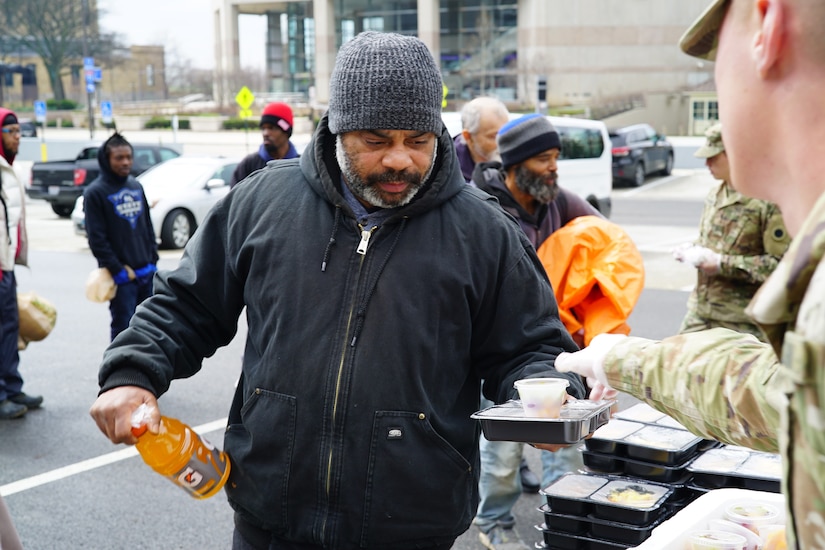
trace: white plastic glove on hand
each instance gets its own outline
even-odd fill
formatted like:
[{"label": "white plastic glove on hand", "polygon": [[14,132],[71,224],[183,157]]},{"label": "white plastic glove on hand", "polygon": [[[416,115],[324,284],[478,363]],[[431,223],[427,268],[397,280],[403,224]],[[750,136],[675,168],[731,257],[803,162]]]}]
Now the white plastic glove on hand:
[{"label": "white plastic glove on hand", "polygon": [[693,262],[694,266],[709,275],[714,275],[719,272],[721,265],[721,255],[708,248],[696,246],[698,260]]},{"label": "white plastic glove on hand", "polygon": [[672,250],[672,254],[677,261],[688,263],[711,275],[718,272],[721,264],[721,255],[706,247],[695,245],[682,245]]},{"label": "white plastic glove on hand", "polygon": [[675,260],[682,262],[686,262],[684,254],[686,250],[691,248],[695,245],[692,243],[684,243],[672,249],[672,254]]},{"label": "white plastic glove on hand", "polygon": [[573,372],[585,378],[591,389],[589,399],[596,401],[602,399],[614,399],[618,392],[610,387],[603,366],[605,357],[619,341],[627,337],[621,334],[601,334],[594,337],[587,347],[575,353],[562,353],[556,358],[555,367],[560,372]]}]

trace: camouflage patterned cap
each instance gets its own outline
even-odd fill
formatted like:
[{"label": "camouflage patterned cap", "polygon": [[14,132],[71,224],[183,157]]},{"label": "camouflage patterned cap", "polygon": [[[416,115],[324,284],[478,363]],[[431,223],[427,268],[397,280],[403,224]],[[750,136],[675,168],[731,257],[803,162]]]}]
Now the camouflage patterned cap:
[{"label": "camouflage patterned cap", "polygon": [[710,4],[694,23],[689,27],[680,40],[680,47],[687,55],[715,62],[719,31],[721,27],[731,0],[713,0]]},{"label": "camouflage patterned cap", "polygon": [[705,135],[707,139],[704,145],[694,153],[694,156],[700,158],[711,158],[725,151],[725,147],[722,138],[722,129],[721,124],[715,124],[706,130]]}]

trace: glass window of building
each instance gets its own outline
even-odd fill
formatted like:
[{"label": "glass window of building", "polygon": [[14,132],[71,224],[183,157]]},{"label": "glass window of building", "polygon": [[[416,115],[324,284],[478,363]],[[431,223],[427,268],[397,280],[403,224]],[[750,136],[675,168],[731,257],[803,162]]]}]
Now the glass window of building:
[{"label": "glass window of building", "polygon": [[441,63],[444,74],[444,80],[449,90],[448,99],[469,100],[480,95],[494,95],[505,101],[517,100],[517,0],[440,0],[440,23]]}]

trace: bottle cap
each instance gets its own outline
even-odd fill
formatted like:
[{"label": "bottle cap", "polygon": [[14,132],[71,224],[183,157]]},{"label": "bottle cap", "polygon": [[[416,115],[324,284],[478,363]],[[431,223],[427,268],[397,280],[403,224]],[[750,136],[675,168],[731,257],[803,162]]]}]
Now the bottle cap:
[{"label": "bottle cap", "polygon": [[139,437],[148,430],[147,422],[150,415],[151,408],[144,403],[143,403],[133,412],[131,418],[132,433],[135,437]]},{"label": "bottle cap", "polygon": [[133,426],[131,429],[132,434],[136,437],[140,437],[142,435],[146,432],[148,428],[146,424],[143,424],[139,426]]}]

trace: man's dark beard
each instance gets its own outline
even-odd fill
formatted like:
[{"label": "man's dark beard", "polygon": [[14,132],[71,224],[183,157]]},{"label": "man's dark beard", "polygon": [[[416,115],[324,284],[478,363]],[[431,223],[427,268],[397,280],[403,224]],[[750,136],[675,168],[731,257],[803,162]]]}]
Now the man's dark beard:
[{"label": "man's dark beard", "polygon": [[557,183],[557,173],[553,172],[547,175],[537,174],[527,168],[523,164],[517,167],[515,175],[517,188],[533,197],[538,202],[544,204],[548,204],[554,200],[558,196],[559,190]]},{"label": "man's dark beard", "polygon": [[[406,205],[413,199],[434,169],[437,146],[434,151],[432,164],[424,176],[413,172],[401,172],[394,170],[388,170],[380,174],[372,174],[363,179],[357,172],[358,168],[346,152],[341,135],[336,137],[336,156],[344,178],[351,192],[357,197],[376,207],[383,208],[393,208]],[[381,192],[377,190],[377,184],[385,182],[404,182],[410,184],[402,196],[392,202],[385,199]]]}]

